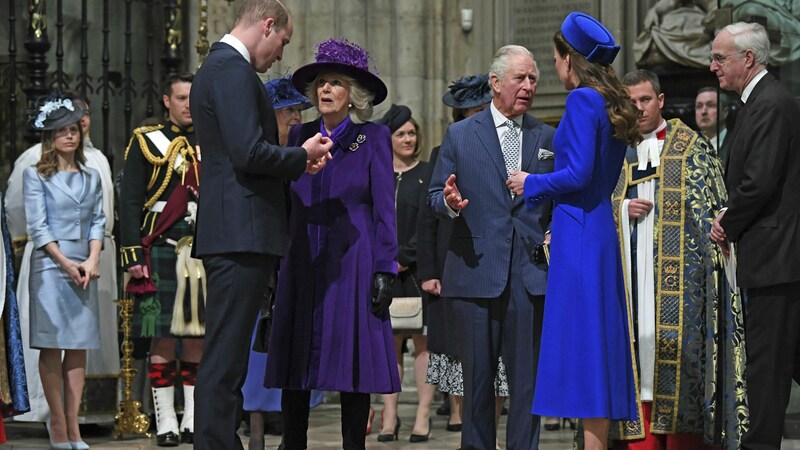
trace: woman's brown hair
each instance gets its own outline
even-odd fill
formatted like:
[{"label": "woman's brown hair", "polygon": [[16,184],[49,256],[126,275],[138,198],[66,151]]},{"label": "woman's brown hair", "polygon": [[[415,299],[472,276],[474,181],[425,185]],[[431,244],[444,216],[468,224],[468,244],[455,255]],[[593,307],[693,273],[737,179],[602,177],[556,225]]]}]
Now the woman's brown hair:
[{"label": "woman's brown hair", "polygon": [[621,82],[610,65],[590,62],[567,42],[559,30],[554,34],[554,44],[557,52],[563,57],[570,56],[571,62],[571,69],[575,72],[581,86],[590,87],[598,91],[606,101],[606,108],[614,133],[614,137],[622,140],[631,146],[636,146],[641,140],[641,135],[639,130],[638,121],[640,113],[631,100],[626,88]]},{"label": "woman's brown hair", "polygon": [[[41,156],[36,165],[37,172],[41,174],[45,179],[49,179],[58,169],[58,162],[55,145],[55,133],[59,130],[72,126],[72,124],[55,130],[45,130],[42,132],[41,151]],[[86,173],[83,169],[85,166],[86,160],[84,152],[83,143],[84,138],[80,122],[80,120],[73,125],[77,125],[79,132],[79,138],[75,153],[75,160],[80,171]]]}]

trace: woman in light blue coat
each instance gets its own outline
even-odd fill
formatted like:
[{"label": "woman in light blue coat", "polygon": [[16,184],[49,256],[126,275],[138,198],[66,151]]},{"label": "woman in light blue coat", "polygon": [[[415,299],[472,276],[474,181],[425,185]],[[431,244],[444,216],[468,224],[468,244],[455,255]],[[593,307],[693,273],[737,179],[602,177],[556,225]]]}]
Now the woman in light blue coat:
[{"label": "woman in light blue coat", "polygon": [[88,445],[82,441],[78,424],[78,414],[84,384],[86,364],[86,350],[100,347],[96,278],[100,276],[99,260],[104,234],[105,218],[102,207],[102,189],[99,172],[85,166],[80,121],[83,109],[66,98],[49,98],[42,104],[32,122],[33,127],[42,131],[42,157],[36,165],[25,169],[23,176],[23,190],[29,239],[35,244],[31,257],[30,294],[30,346],[40,350],[39,369],[44,392],[50,411],[49,430],[52,449],[88,449]]}]

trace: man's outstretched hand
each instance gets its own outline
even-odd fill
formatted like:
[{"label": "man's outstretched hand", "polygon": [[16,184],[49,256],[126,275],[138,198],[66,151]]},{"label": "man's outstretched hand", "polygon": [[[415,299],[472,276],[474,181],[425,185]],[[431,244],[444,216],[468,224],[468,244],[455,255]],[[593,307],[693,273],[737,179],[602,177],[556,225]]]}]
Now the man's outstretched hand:
[{"label": "man's outstretched hand", "polygon": [[456,184],[456,178],[455,174],[451,174],[445,183],[445,186],[443,190],[443,195],[448,206],[452,209],[457,212],[459,211],[468,205],[469,201],[468,199],[463,199],[459,190]]}]

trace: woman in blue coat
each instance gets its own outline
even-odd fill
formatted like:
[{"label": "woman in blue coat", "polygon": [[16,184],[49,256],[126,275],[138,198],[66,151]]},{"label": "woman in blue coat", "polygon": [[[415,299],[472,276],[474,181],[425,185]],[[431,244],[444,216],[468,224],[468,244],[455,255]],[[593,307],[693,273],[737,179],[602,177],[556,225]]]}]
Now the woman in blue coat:
[{"label": "woman in blue coat", "polygon": [[99,259],[104,235],[105,217],[103,211],[102,187],[99,172],[85,166],[80,120],[83,115],[83,109],[66,98],[51,98],[44,102],[33,122],[35,128],[42,131],[42,155],[37,165],[24,169],[23,188],[28,236],[35,245],[30,264],[30,346],[40,350],[39,363],[41,381],[50,411],[49,428],[51,449],[89,449],[88,445],[82,441],[78,424],[78,414],[84,385],[87,349],[97,349],[100,345],[97,286],[95,280],[100,277]]},{"label": "woman in blue coat", "polygon": [[570,13],[554,37],[555,68],[565,88],[571,91],[567,97],[565,112],[554,138],[555,154],[554,172],[547,174],[514,174],[508,185],[518,194],[523,194],[527,204],[532,205],[548,197],[554,200],[550,263],[541,346],[533,409],[534,414],[559,417],[577,417],[583,419],[586,449],[605,449],[610,419],[635,417],[635,400],[621,255],[610,199],[621,169],[627,146],[640,140],[637,111],[611,65],[619,49],[610,33],[600,22],[583,13]]}]

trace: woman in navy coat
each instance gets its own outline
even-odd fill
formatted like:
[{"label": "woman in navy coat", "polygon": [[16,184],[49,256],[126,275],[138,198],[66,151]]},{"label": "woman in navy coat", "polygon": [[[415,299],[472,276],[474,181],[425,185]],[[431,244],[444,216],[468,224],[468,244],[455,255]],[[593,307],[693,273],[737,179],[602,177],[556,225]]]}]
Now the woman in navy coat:
[{"label": "woman in navy coat", "polygon": [[525,196],[526,203],[532,206],[548,196],[554,199],[550,263],[540,355],[533,408],[534,414],[558,417],[577,417],[583,419],[586,449],[605,449],[610,419],[622,419],[635,417],[635,399],[621,254],[611,203],[611,194],[617,182],[627,148],[640,140],[637,112],[611,66],[619,48],[606,28],[592,17],[582,13],[570,13],[554,38],[554,57],[556,70],[565,88],[571,91],[567,97],[565,112],[554,138],[555,166],[551,174],[515,174],[508,184],[514,191]]},{"label": "woman in navy coat", "polygon": [[319,45],[316,62],[299,68],[291,79],[297,89],[306,92],[322,118],[290,129],[288,144],[294,145],[319,132],[334,142],[328,165],[315,175],[305,174],[290,185],[290,238],[288,254],[281,262],[264,386],[283,388],[284,442],[286,450],[305,449],[308,420],[309,390],[339,391],[342,405],[342,431],[345,449],[364,449],[371,393],[394,393],[400,390],[388,305],[391,301],[391,282],[398,271],[391,136],[385,126],[368,122],[374,106],[386,98],[386,87],[380,79],[368,71],[369,57],[363,49],[346,41],[329,40]]},{"label": "woman in navy coat", "polygon": [[35,128],[42,131],[42,156],[36,166],[26,168],[23,174],[23,191],[29,239],[35,244],[31,257],[30,294],[30,346],[40,350],[39,361],[40,377],[50,412],[48,426],[52,449],[89,449],[88,445],[82,441],[78,424],[78,415],[84,383],[87,349],[97,349],[100,345],[97,286],[94,281],[100,276],[99,259],[104,235],[105,217],[103,211],[102,187],[99,172],[85,166],[80,120],[84,114],[82,108],[65,98],[51,98],[44,102],[33,122]]}]

